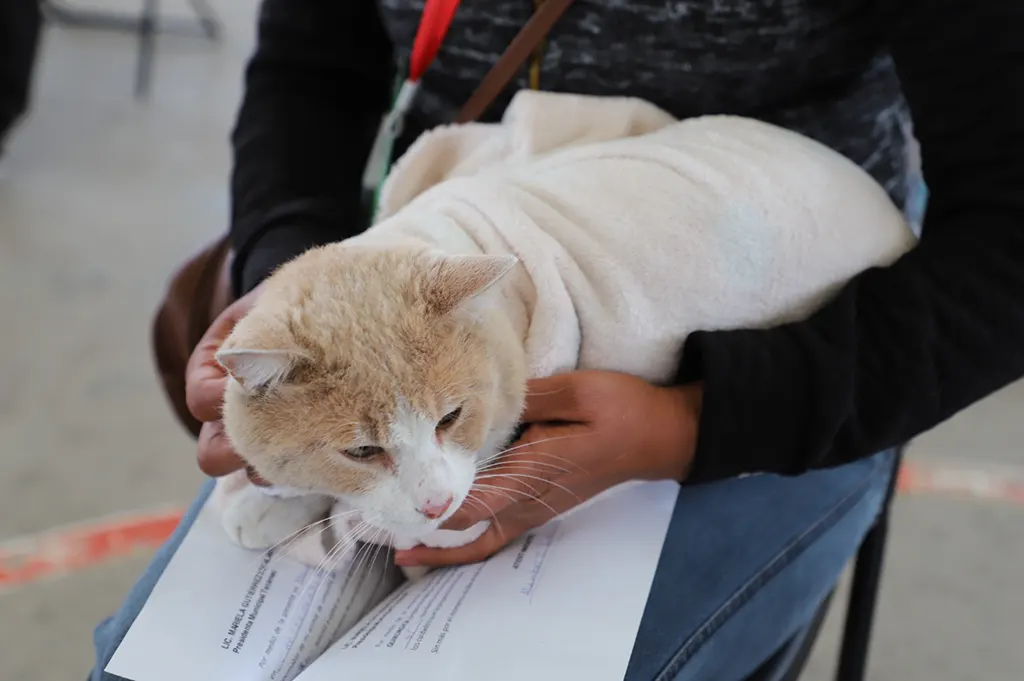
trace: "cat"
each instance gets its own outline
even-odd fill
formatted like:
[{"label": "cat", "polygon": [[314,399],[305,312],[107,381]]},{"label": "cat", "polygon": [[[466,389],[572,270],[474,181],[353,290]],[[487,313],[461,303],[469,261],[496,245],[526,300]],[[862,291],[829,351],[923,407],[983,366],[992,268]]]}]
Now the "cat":
[{"label": "cat", "polygon": [[[478,468],[494,459],[514,436],[530,378],[580,368],[623,371],[657,383],[672,379],[683,342],[692,330],[763,328],[807,317],[861,270],[891,264],[916,243],[901,213],[878,184],[854,163],[806,137],[759,121],[731,116],[709,116],[677,122],[642,103],[603,140],[590,101],[530,93],[518,95],[501,125],[452,127],[424,135],[400,162],[386,186],[401,202],[383,200],[382,218],[358,237],[307,251],[274,271],[250,313],[241,320],[216,355],[230,376],[223,407],[224,430],[241,456],[273,487],[264,490],[244,483],[244,472],[220,482],[217,493],[225,529],[243,547],[265,550],[328,515],[326,538],[307,541],[301,560],[320,563],[335,543],[354,536],[397,547],[465,545],[487,529],[486,520],[461,533],[438,529],[470,495]],[[459,134],[476,139],[468,166],[441,157],[461,145]],[[560,120],[576,128],[560,135],[536,127]],[[483,152],[487,134],[493,134],[494,159]],[[574,116],[557,115],[558,106],[576,107]],[[556,141],[538,150],[538,138]]]}]

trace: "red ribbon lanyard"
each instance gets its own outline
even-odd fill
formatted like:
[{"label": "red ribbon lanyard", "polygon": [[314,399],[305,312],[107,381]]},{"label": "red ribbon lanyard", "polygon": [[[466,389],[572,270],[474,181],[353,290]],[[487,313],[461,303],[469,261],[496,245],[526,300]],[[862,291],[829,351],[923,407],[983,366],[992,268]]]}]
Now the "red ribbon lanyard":
[{"label": "red ribbon lanyard", "polygon": [[454,15],[460,4],[460,0],[426,0],[424,8],[414,41],[410,62],[408,80],[418,83],[435,58],[438,51],[448,31]]},{"label": "red ribbon lanyard", "polygon": [[[362,183],[366,192],[375,192],[386,173],[393,143],[401,133],[405,115],[411,106],[423,75],[434,60],[460,4],[460,0],[426,0],[415,38],[410,59],[409,73],[399,89],[391,109],[383,118],[365,168]],[[333,0],[337,2],[348,2],[353,0]]]}]

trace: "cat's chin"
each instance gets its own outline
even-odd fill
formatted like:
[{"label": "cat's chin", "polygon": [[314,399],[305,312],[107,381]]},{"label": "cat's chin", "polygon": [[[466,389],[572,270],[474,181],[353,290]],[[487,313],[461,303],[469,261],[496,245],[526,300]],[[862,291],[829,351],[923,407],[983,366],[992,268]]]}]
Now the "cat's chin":
[{"label": "cat's chin", "polygon": [[420,539],[441,531],[438,523],[412,524],[402,524],[368,521],[367,523],[372,529],[368,531],[366,535],[372,535],[376,530],[391,537],[391,542],[394,547],[400,549],[410,548],[420,543]]},{"label": "cat's chin", "polygon": [[489,521],[481,521],[464,530],[456,530],[436,529],[417,535],[392,535],[392,547],[399,550],[410,549],[420,545],[435,548],[455,548],[471,543],[480,537],[490,526]]},{"label": "cat's chin", "polygon": [[[450,548],[462,546],[476,540],[489,528],[489,521],[481,521],[464,530],[441,529],[444,520],[428,523],[405,524],[397,523],[387,523],[380,519],[369,519],[364,516],[365,524],[371,528],[364,533],[365,536],[372,536],[376,533],[389,537],[391,546],[401,551],[423,545],[435,548]],[[358,520],[354,523],[350,518],[349,523],[358,524]]]}]

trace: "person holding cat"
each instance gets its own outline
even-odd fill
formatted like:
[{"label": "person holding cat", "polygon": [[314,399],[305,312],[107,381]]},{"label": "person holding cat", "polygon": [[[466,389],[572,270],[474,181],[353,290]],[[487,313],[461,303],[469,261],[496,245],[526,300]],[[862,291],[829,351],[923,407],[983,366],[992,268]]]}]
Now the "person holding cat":
[{"label": "person holding cat", "polygon": [[[920,244],[890,266],[865,269],[809,319],[765,328],[695,332],[685,340],[675,382],[658,386],[619,372],[585,371],[538,379],[530,386],[523,418],[527,427],[510,457],[527,465],[558,455],[573,471],[547,475],[540,493],[552,508],[499,495],[487,499],[502,524],[461,548],[414,547],[396,552],[396,561],[411,567],[478,561],[559,511],[626,479],[672,479],[684,484],[627,673],[628,681],[667,679],[741,681],[808,623],[878,514],[888,486],[894,448],[1024,375],[1024,42],[1024,7],[1011,0],[852,0],[834,4],[706,1],[595,3],[579,0],[561,19],[533,63],[482,117],[497,121],[517,88],[642,98],[682,120],[716,112],[748,115],[800,132],[856,161],[908,212],[920,182],[907,157],[911,119],[930,195]],[[194,354],[186,375],[190,410],[201,423],[199,465],[209,476],[225,476],[245,466],[223,433],[220,408],[228,378],[215,353],[261,295],[261,283],[284,263],[315,246],[341,241],[365,229],[359,184],[381,115],[390,101],[396,58],[409,50],[424,3],[401,0],[265,0],[234,136],[231,284],[238,299],[216,320]],[[449,120],[533,9],[531,4],[504,0],[464,0],[413,104],[393,154],[397,158],[421,133]],[[116,614],[97,628],[94,680],[109,679],[103,670],[211,489],[209,485]],[[469,527],[489,514],[466,506],[446,521],[452,530]]]}]

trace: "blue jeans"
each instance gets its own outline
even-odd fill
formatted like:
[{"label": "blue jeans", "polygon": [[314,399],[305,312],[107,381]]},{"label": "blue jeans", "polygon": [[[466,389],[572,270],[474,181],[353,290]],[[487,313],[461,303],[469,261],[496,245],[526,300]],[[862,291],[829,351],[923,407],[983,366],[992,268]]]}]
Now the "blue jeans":
[{"label": "blue jeans", "polygon": [[[852,464],[792,478],[761,475],[685,488],[679,496],[630,661],[625,681],[741,681],[809,623],[880,512],[892,471],[893,453],[887,452]],[[167,543],[163,546],[118,611],[95,629],[96,666],[90,681],[118,681],[102,671],[126,633],[211,490],[207,484]]]}]

